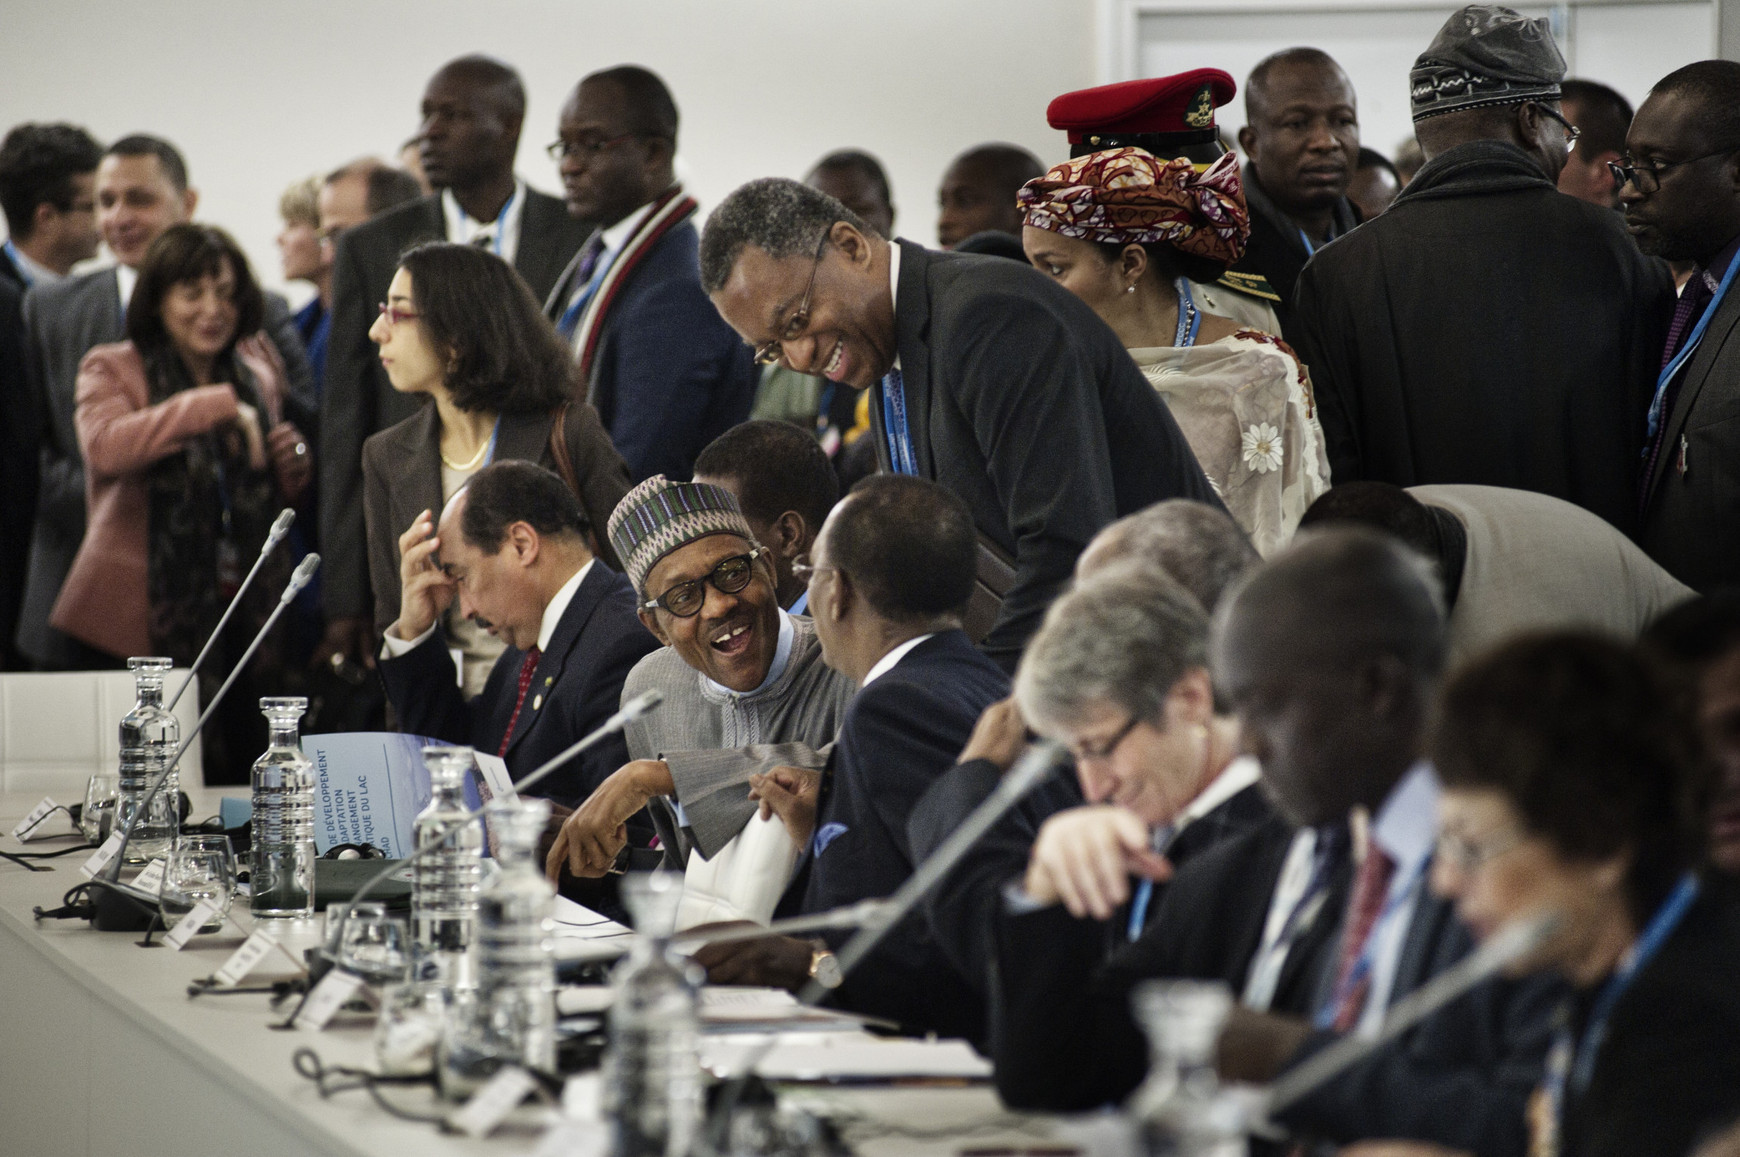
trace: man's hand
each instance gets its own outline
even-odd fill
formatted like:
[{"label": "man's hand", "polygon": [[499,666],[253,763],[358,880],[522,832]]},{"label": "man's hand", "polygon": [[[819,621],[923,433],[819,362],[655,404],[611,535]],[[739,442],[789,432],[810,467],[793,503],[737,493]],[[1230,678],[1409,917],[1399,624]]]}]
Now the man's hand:
[{"label": "man's hand", "polygon": [[1253,1011],[1235,1004],[1223,1026],[1219,1042],[1217,1065],[1222,1081],[1242,1081],[1261,1084],[1273,1080],[1295,1055],[1311,1031],[1310,1023],[1301,1019]]},{"label": "man's hand", "polygon": [[373,626],[368,616],[347,616],[328,619],[323,637],[310,659],[310,667],[330,665],[336,668],[347,660],[371,669],[375,667]]},{"label": "man's hand", "polygon": [[407,642],[417,639],[445,613],[455,597],[456,585],[439,566],[436,556],[441,540],[434,534],[433,512],[425,509],[399,537],[398,546],[401,558],[401,607],[398,619],[388,628],[388,633]]},{"label": "man's hand", "polygon": [[776,766],[765,774],[749,776],[749,798],[760,803],[759,816],[763,821],[771,815],[777,815],[800,852],[807,846],[814,832],[818,807],[821,773],[812,770],[788,766]]},{"label": "man's hand", "polygon": [[312,481],[314,468],[313,458],[308,442],[300,430],[289,422],[281,422],[270,430],[266,437],[267,449],[281,493],[287,503],[293,505],[300,501]]},{"label": "man's hand", "polygon": [[769,936],[756,939],[707,944],[693,954],[693,959],[707,970],[707,981],[713,984],[778,987],[797,992],[809,979],[809,969],[814,949],[811,941],[787,937]]},{"label": "man's hand", "polygon": [[1006,772],[1013,766],[1028,742],[1028,729],[1012,696],[992,704],[981,714],[958,761],[963,763],[979,759],[987,760]]},{"label": "man's hand", "polygon": [[546,857],[546,876],[555,883],[565,863],[573,877],[600,877],[607,873],[627,841],[625,822],[656,796],[674,794],[675,788],[668,765],[661,761],[642,760],[630,762],[605,779],[564,823]]},{"label": "man's hand", "polygon": [[1151,848],[1149,828],[1132,812],[1114,805],[1092,805],[1066,810],[1047,819],[1036,838],[1023,884],[1025,891],[1042,905],[1062,902],[1073,916],[1107,920],[1129,897],[1128,877],[1132,874],[1160,882],[1172,877],[1172,863]]}]

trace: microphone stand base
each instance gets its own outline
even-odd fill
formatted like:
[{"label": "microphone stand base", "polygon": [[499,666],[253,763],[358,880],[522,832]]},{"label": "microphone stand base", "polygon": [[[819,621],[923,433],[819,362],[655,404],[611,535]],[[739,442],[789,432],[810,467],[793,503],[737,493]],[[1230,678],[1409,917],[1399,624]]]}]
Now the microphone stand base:
[{"label": "microphone stand base", "polygon": [[152,928],[159,918],[158,908],[139,899],[104,879],[91,880],[89,891],[94,908],[91,918],[93,928],[100,931],[144,932]]}]

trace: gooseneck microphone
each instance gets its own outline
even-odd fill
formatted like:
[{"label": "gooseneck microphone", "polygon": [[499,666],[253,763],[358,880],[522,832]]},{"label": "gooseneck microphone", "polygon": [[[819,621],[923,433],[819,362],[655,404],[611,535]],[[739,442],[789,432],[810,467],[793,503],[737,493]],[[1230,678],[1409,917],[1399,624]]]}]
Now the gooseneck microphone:
[{"label": "gooseneck microphone", "polygon": [[[970,813],[890,897],[821,914],[828,922],[821,927],[837,927],[848,923],[847,915],[861,921],[859,930],[836,955],[842,978],[848,975],[897,923],[940,883],[981,837],[1058,766],[1068,761],[1068,749],[1056,741],[1042,740],[1031,745],[1000,781],[995,790]],[[718,1147],[746,1082],[777,1041],[777,1034],[769,1034],[751,1051],[720,1093],[703,1134]],[[812,978],[797,995],[800,1002],[813,1006],[831,990]],[[760,928],[710,937],[710,941],[737,940],[775,934],[774,928]],[[795,930],[789,920],[783,930]]]},{"label": "gooseneck microphone", "polygon": [[[663,693],[652,688],[626,703],[596,729],[556,755],[514,785],[516,792],[522,792],[534,786],[576,756],[617,732],[658,706],[663,700]],[[446,837],[483,814],[482,807],[468,811],[441,828],[434,837],[421,847],[412,849],[406,857],[391,863],[363,883],[344,906],[337,919],[327,919],[331,929],[323,950],[327,963],[336,961],[344,927],[353,909],[376,887],[422,858],[428,852],[442,845]]]},{"label": "gooseneck microphone", "polygon": [[1555,910],[1511,921],[1469,955],[1391,1006],[1377,1034],[1367,1037],[1349,1034],[1281,1076],[1272,1084],[1262,1106],[1264,1119],[1272,1118],[1389,1043],[1467,991],[1540,948],[1562,925],[1562,916]]},{"label": "gooseneck microphone", "polygon": [[183,694],[194,681],[201,666],[209,654],[218,637],[239,605],[242,598],[268,558],[287,534],[295,518],[295,511],[285,507],[274,521],[254,563],[235,593],[189,670],[183,681],[167,704],[165,710],[172,713]]},{"label": "gooseneck microphone", "polygon": [[[151,782],[124,828],[119,832],[119,842],[110,861],[91,884],[98,893],[93,923],[101,930],[139,930],[149,925],[149,913],[144,917],[145,923],[139,923],[138,904],[147,904],[154,910],[157,898],[118,883],[126,848],[139,819],[147,814],[151,800],[160,792],[194,740],[198,736],[294,597],[310,582],[320,563],[320,556],[311,553],[301,560],[275,607],[200,717],[189,735],[185,737],[163,769]],[[108,899],[116,899],[117,905],[106,905]]]}]

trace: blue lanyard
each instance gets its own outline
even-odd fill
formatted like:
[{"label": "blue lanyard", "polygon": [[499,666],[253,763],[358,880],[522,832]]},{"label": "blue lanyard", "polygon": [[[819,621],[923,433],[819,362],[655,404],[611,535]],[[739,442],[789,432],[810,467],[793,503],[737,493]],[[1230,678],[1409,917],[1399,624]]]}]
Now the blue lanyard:
[{"label": "blue lanyard", "polygon": [[35,284],[35,279],[31,274],[20,252],[15,245],[13,240],[9,238],[1,247],[11,260],[20,277],[24,280],[27,289]]},{"label": "blue lanyard", "polygon": [[505,232],[505,221],[512,206],[517,198],[518,186],[517,181],[514,188],[498,215],[494,224],[495,233],[492,242],[491,251],[498,257],[502,256],[502,248]]},{"label": "blue lanyard", "polygon": [[[1315,1026],[1320,1029],[1328,1029],[1332,1027],[1343,1005],[1362,982],[1371,977],[1375,968],[1375,947],[1383,930],[1400,909],[1414,897],[1430,864],[1431,856],[1426,856],[1417,864],[1401,889],[1393,888],[1384,905],[1368,932],[1360,954],[1343,983],[1339,985],[1329,1001],[1320,1008],[1315,1018]],[[1367,855],[1373,854],[1375,849],[1368,848]]]},{"label": "blue lanyard", "polygon": [[[1137,886],[1132,895],[1127,928],[1127,939],[1132,942],[1139,938],[1146,924],[1147,913],[1152,901],[1154,882],[1144,878]],[[1153,834],[1150,845],[1163,856],[1177,837],[1179,828],[1169,825]]]},{"label": "blue lanyard", "polygon": [[1562,1132],[1566,1087],[1583,1094],[1592,1079],[1594,1066],[1605,1036],[1608,1021],[1616,1005],[1636,977],[1680,923],[1701,888],[1696,874],[1687,873],[1654,916],[1598,994],[1580,1043],[1574,1044],[1569,1026],[1559,1027],[1548,1061],[1545,1090],[1551,1106],[1554,1125]]},{"label": "blue lanyard", "polygon": [[1314,256],[1315,252],[1315,247],[1310,240],[1303,228],[1298,228],[1298,235],[1308,255],[1308,259]]},{"label": "blue lanyard", "polygon": [[[1730,260],[1727,270],[1712,298],[1706,305],[1699,320],[1677,354],[1661,372],[1648,414],[1648,437],[1644,452],[1646,456],[1666,415],[1662,413],[1669,383],[1679,372],[1696,349],[1725,295],[1740,269],[1740,253]],[[1704,276],[1701,270],[1696,276]]]},{"label": "blue lanyard", "polygon": [[893,472],[917,476],[918,472],[908,421],[902,376],[898,369],[892,369],[881,380],[884,428]]},{"label": "blue lanyard", "polygon": [[1174,285],[1178,300],[1178,315],[1174,346],[1180,348],[1186,348],[1194,346],[1200,324],[1200,314],[1194,303],[1187,279],[1181,276],[1175,279]]}]

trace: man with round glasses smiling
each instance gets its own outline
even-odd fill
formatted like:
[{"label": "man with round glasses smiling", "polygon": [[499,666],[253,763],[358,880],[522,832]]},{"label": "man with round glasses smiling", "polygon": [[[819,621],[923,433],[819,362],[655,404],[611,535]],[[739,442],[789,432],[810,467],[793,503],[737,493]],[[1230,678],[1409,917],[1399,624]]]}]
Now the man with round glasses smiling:
[{"label": "man with round glasses smiling", "polygon": [[636,665],[623,688],[624,702],[654,687],[665,695],[661,708],[630,725],[627,735],[630,762],[605,780],[565,823],[546,861],[552,879],[566,866],[574,876],[600,876],[612,868],[627,845],[626,820],[658,798],[672,805],[651,810],[666,855],[682,864],[692,849],[711,862],[759,810],[747,790],[749,776],[783,765],[820,771],[855,684],[826,666],[811,622],[780,609],[770,553],[756,541],[733,495],[717,485],[670,481],[660,474],[641,483],[624,498],[610,519],[609,536],[635,589],[641,621],[665,646]]}]

